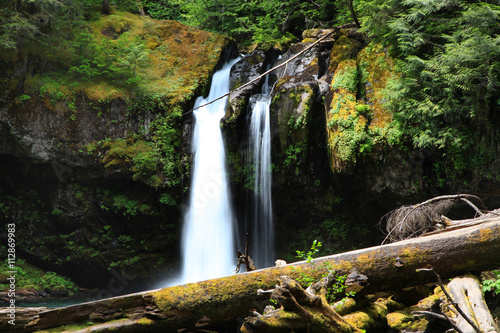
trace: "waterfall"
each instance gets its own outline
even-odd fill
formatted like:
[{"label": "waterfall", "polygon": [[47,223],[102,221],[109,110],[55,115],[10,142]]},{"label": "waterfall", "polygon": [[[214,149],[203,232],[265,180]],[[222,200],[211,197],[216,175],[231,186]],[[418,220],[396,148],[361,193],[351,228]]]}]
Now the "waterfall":
[{"label": "waterfall", "polygon": [[270,121],[270,88],[267,75],[262,90],[262,94],[252,96],[252,100],[250,104],[252,106],[249,130],[250,138],[249,164],[253,172],[253,200],[252,227],[250,228],[251,242],[253,250],[251,256],[258,267],[265,267],[274,266],[274,232],[271,191],[272,174],[271,165],[271,144]]},{"label": "waterfall", "polygon": [[[195,282],[229,275],[234,272],[236,262],[233,215],[230,203],[230,197],[225,164],[226,160],[223,140],[219,122],[226,113],[227,97],[194,111],[195,123],[192,145],[194,156],[189,206],[184,219],[181,250],[182,258],[182,273],[180,283]],[[229,75],[231,67],[238,59],[234,59],[214,74],[209,94],[206,99],[200,97],[196,100],[195,107],[205,104],[229,92]]]}]

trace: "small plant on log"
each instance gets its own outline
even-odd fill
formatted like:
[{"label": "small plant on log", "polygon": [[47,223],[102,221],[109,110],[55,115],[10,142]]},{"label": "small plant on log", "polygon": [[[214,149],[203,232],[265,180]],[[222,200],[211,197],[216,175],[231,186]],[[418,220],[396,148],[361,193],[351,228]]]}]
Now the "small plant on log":
[{"label": "small plant on log", "polygon": [[322,245],[322,243],[316,240],[314,240],[308,252],[306,253],[303,251],[296,250],[297,255],[296,256],[296,257],[301,258],[305,260],[309,263],[311,263],[314,258],[314,257],[319,251],[319,249]]},{"label": "small plant on log", "polygon": [[[324,271],[321,275],[321,279],[328,278],[333,280],[329,283],[329,287],[327,288],[325,296],[328,302],[332,303],[340,297],[345,294],[346,297],[355,297],[355,292],[344,293],[346,289],[345,282],[347,278],[347,274],[343,275],[338,275],[333,271],[330,263],[324,263],[320,265],[316,265],[313,260],[318,252],[322,244],[320,241],[314,240],[308,252],[296,250],[296,257],[303,259],[312,265],[315,271]],[[312,285],[316,280],[313,276],[313,274],[307,274],[303,272],[299,272],[300,276],[297,280],[308,287]]]},{"label": "small plant on log", "polygon": [[[322,277],[325,277],[331,269],[331,265],[327,263],[321,265],[317,265],[313,260],[316,254],[320,251],[319,249],[322,245],[321,241],[314,240],[310,248],[307,252],[298,250],[296,250],[296,257],[304,260],[312,265],[315,272],[322,270],[326,272],[322,274]],[[316,280],[311,274],[307,274],[303,272],[299,272],[300,276],[301,275],[298,281],[308,286],[312,284]]]}]

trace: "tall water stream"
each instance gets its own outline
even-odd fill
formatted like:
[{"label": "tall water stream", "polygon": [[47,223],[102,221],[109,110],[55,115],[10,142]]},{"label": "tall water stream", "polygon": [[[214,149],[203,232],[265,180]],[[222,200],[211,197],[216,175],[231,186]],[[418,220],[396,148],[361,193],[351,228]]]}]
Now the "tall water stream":
[{"label": "tall water stream", "polygon": [[257,267],[268,267],[274,265],[274,231],[272,205],[271,190],[272,177],[271,160],[270,106],[271,98],[270,96],[271,88],[269,84],[269,77],[267,75],[262,90],[262,94],[252,96],[250,103],[252,107],[249,129],[249,143],[250,148],[248,160],[249,165],[253,171],[253,179],[254,183],[253,194],[253,208],[250,231],[252,248],[251,255]]},{"label": "tall water stream", "polygon": [[[192,147],[194,158],[190,192],[189,207],[185,216],[181,247],[182,263],[181,283],[193,282],[230,275],[234,272],[236,262],[235,247],[235,227],[234,218],[230,202],[230,197],[225,164],[226,160],[222,135],[220,128],[220,122],[226,111],[227,97],[194,111],[195,123]],[[229,92],[229,75],[231,67],[239,59],[234,59],[214,74],[209,94],[207,98],[200,97],[196,100],[195,107],[205,104]]]}]

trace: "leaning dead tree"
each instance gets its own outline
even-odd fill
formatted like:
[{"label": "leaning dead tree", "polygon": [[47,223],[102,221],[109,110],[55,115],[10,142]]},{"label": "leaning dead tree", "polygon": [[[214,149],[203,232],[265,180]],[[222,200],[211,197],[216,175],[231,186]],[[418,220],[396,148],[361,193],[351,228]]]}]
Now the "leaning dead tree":
[{"label": "leaning dead tree", "polygon": [[255,264],[253,260],[249,255],[249,235],[247,232],[246,237],[246,239],[245,254],[238,250],[237,253],[237,266],[235,272],[235,273],[239,273],[241,264],[245,264],[246,270],[248,272],[255,270],[256,268]]},{"label": "leaning dead tree", "polygon": [[[479,197],[469,194],[458,194],[454,195],[439,196],[415,205],[406,205],[398,208],[388,213],[380,220],[381,226],[385,220],[387,235],[382,243],[398,241],[419,236],[426,232],[443,229],[449,226],[463,224],[471,220],[453,221],[445,216],[451,208],[460,202],[464,202],[473,208],[476,214],[474,221],[478,222],[477,217],[483,216],[488,211],[485,205]],[[480,207],[479,209],[473,202],[474,200]]]}]

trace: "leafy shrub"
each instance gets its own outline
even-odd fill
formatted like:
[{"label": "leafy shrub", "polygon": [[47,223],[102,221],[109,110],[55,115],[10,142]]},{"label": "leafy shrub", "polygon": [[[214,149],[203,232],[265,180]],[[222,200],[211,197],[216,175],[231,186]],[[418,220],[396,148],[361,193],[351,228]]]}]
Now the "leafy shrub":
[{"label": "leafy shrub", "polygon": [[483,292],[492,292],[496,295],[500,295],[500,270],[494,271],[494,272],[496,276],[495,279],[491,279],[485,280],[482,282],[483,286]]},{"label": "leafy shrub", "polygon": [[391,53],[401,59],[399,63],[400,78],[391,87],[389,106],[394,113],[395,123],[399,131],[409,135],[414,147],[436,147],[442,149],[453,165],[457,160],[468,161],[469,166],[475,167],[489,160],[477,146],[491,147],[494,142],[488,142],[482,138],[498,136],[498,121],[491,116],[498,110],[498,92],[500,72],[500,50],[499,27],[500,13],[498,5],[480,1],[397,1],[374,0],[359,2],[363,29],[377,41],[390,47]]},{"label": "leafy shrub", "polygon": [[[38,290],[43,290],[50,293],[55,288],[59,286],[64,287],[66,290],[74,292],[78,290],[77,286],[72,281],[65,277],[59,275],[54,272],[45,272],[28,264],[23,259],[18,259],[15,264],[16,266],[16,289],[28,289],[32,288]],[[12,270],[7,265],[6,260],[0,267],[0,271],[6,272]]]}]

